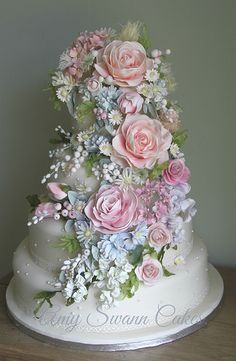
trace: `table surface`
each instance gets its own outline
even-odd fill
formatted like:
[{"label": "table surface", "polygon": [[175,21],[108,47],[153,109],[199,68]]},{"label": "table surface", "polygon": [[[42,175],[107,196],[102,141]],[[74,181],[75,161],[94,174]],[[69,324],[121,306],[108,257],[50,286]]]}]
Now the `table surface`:
[{"label": "table surface", "polygon": [[133,360],[140,361],[146,360],[151,361],[157,360],[166,361],[186,361],[190,360],[197,361],[216,361],[220,360],[225,361],[236,361],[236,288],[235,286],[236,270],[222,267],[217,267],[224,280],[225,289],[222,307],[218,311],[215,317],[205,326],[192,334],[171,343],[165,345],[133,351],[105,352],[89,351],[77,349],[70,349],[41,342],[23,333],[9,320],[6,313],[5,294],[6,289],[10,276],[6,277],[0,281],[0,361],[11,361],[15,360],[34,361],[76,361],[80,360],[87,361],[114,361],[120,360],[125,361]]}]

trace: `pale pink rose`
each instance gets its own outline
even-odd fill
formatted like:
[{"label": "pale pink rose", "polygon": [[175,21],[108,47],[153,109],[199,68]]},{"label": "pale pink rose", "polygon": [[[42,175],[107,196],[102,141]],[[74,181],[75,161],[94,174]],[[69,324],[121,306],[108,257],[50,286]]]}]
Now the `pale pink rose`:
[{"label": "pale pink rose", "polygon": [[176,160],[171,160],[169,164],[167,169],[164,170],[162,174],[166,183],[172,185],[176,185],[180,183],[184,183],[187,182],[190,176],[190,171],[188,167],[187,167],[182,159],[174,159]]},{"label": "pale pink rose", "polygon": [[135,113],[139,112],[142,108],[143,100],[142,96],[136,92],[124,92],[126,93],[122,93],[118,98],[117,101],[121,112],[125,114],[131,113]]},{"label": "pale pink rose", "polygon": [[143,114],[137,113],[132,115],[128,114],[123,122],[118,129],[116,135],[112,141],[113,150],[112,152],[111,159],[124,167],[127,166],[134,166],[138,168],[145,168],[152,169],[157,160],[159,164],[169,159],[168,152],[172,139],[170,132],[163,127],[159,120],[150,118]]},{"label": "pale pink rose", "polygon": [[101,84],[96,77],[94,77],[90,78],[87,82],[87,86],[88,90],[92,93],[94,93],[98,92],[101,88]]},{"label": "pale pink rose", "polygon": [[139,280],[144,282],[145,285],[151,286],[157,282],[163,275],[163,271],[161,263],[158,260],[154,259],[149,255],[144,255],[142,264],[135,269],[135,272]]},{"label": "pale pink rose", "polygon": [[54,216],[56,212],[55,205],[54,203],[48,202],[42,202],[44,203],[40,203],[35,210],[35,214],[38,218],[42,217],[45,218],[49,218]]},{"label": "pale pink rose", "polygon": [[51,197],[56,200],[61,200],[67,197],[67,193],[61,188],[64,186],[66,186],[66,184],[55,182],[50,182],[47,184],[47,188]]},{"label": "pale pink rose", "polygon": [[118,233],[126,230],[133,225],[137,221],[139,204],[138,199],[136,195],[132,189],[126,189],[122,188],[117,185],[103,185],[89,200],[84,210],[86,215],[92,222],[96,230],[100,232],[105,234],[109,234]]},{"label": "pale pink rose", "polygon": [[162,247],[171,242],[172,238],[172,237],[171,233],[163,223],[159,222],[150,226],[149,229],[148,239],[149,245],[153,247],[158,250]]},{"label": "pale pink rose", "polygon": [[95,68],[98,73],[105,78],[109,76],[113,77],[113,82],[118,85],[122,87],[126,87],[135,86],[139,85],[142,81],[145,74],[147,70],[152,69],[154,64],[152,59],[147,58],[145,49],[141,44],[135,41],[125,41],[115,40],[110,43],[103,49],[99,49],[96,61]]}]

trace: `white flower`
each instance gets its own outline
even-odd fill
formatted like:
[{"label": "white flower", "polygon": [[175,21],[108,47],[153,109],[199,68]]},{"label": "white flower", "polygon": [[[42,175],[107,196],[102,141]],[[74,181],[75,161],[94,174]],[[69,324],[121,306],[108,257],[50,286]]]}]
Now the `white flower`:
[{"label": "white flower", "polygon": [[67,52],[68,51],[66,51],[62,53],[60,57],[59,64],[59,69],[62,70],[63,70],[72,65],[73,63],[71,58]]},{"label": "white flower", "polygon": [[131,168],[127,167],[125,169],[124,167],[122,174],[119,175],[118,179],[116,179],[116,183],[119,184],[124,187],[130,186],[133,182],[133,172]]},{"label": "white flower", "polygon": [[58,88],[56,92],[56,94],[59,100],[61,100],[63,102],[68,102],[70,100],[71,96],[70,91],[71,93],[71,88],[67,86],[63,86],[59,88]]},{"label": "white flower", "polygon": [[179,265],[184,264],[186,263],[184,257],[181,255],[180,255],[176,257],[174,261],[175,265]]},{"label": "white flower", "polygon": [[177,144],[173,143],[172,143],[170,147],[170,152],[172,155],[172,156],[176,158],[178,156],[179,152],[179,146]]},{"label": "white flower", "polygon": [[137,88],[137,92],[140,94],[144,95],[146,97],[151,99],[154,96],[152,86],[150,84],[144,83],[140,85]]},{"label": "white flower", "polygon": [[158,80],[159,78],[159,72],[158,74],[157,70],[153,69],[149,70],[147,70],[145,77],[145,79],[151,82],[154,82]]},{"label": "white flower", "polygon": [[75,82],[73,78],[69,75],[65,75],[60,71],[57,72],[56,71],[52,77],[52,85],[55,86],[59,86],[64,85],[72,88],[75,84]]},{"label": "white flower", "polygon": [[100,152],[105,155],[108,156],[110,156],[112,152],[112,146],[111,144],[107,142],[108,143],[102,143],[99,147]]},{"label": "white flower", "polygon": [[89,225],[85,222],[81,222],[83,223],[80,223],[76,230],[77,238],[80,242],[84,242],[92,240],[93,236],[93,232]]},{"label": "white flower", "polygon": [[108,115],[109,120],[112,125],[119,125],[121,123],[122,119],[123,119],[122,114],[119,110],[112,110]]}]

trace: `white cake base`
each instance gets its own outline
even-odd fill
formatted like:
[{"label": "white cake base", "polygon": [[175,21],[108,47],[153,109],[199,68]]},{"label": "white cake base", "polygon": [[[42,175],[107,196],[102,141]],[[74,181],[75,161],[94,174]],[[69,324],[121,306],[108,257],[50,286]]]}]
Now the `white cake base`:
[{"label": "white cake base", "polygon": [[53,325],[45,327],[45,325],[40,323],[38,319],[32,319],[32,315],[28,315],[20,309],[14,299],[13,288],[14,278],[9,285],[6,294],[7,304],[9,315],[20,329],[31,336],[46,342],[65,345],[69,347],[81,347],[92,350],[103,351],[129,350],[155,346],[170,342],[187,335],[197,330],[205,325],[209,319],[213,316],[220,305],[223,294],[223,281],[219,273],[213,266],[209,264],[209,289],[207,294],[201,303],[189,312],[188,311],[181,315],[174,314],[173,317],[168,315],[166,323],[159,325],[158,323],[154,326],[140,329],[118,332],[107,333],[91,332],[85,334],[83,331],[78,332],[78,330],[69,328],[67,332],[62,333],[60,328]]}]

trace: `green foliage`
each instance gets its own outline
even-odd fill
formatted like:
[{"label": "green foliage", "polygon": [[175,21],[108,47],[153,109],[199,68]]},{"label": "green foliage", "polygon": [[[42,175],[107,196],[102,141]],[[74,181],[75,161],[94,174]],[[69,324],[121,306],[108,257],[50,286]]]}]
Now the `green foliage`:
[{"label": "green foliage", "polygon": [[92,101],[86,101],[84,102],[79,104],[76,108],[76,114],[75,116],[78,122],[79,122],[83,121],[85,117],[91,115],[93,112],[94,106],[95,108],[96,103]]},{"label": "green foliage", "polygon": [[151,43],[147,28],[146,24],[142,24],[142,27],[139,38],[138,37],[138,42],[141,43],[146,50],[150,48],[151,47]]},{"label": "green foliage", "polygon": [[134,294],[137,290],[139,286],[139,282],[140,283],[136,275],[134,270],[133,270],[129,273],[129,277],[121,286],[121,299],[124,299],[125,297],[129,298],[133,297]]},{"label": "green foliage", "polygon": [[129,261],[132,265],[136,265],[142,262],[143,255],[142,254],[144,248],[143,245],[137,245],[134,250],[130,251],[128,257]]},{"label": "green foliage", "polygon": [[70,306],[71,305],[75,302],[73,298],[71,297],[69,298],[68,298],[66,302],[66,306]]},{"label": "green foliage", "polygon": [[169,161],[166,161],[161,164],[156,163],[152,170],[149,172],[149,176],[150,180],[154,180],[158,178],[161,175],[162,171],[168,167]]},{"label": "green foliage", "polygon": [[58,291],[41,291],[34,295],[33,299],[39,301],[39,302],[33,312],[37,319],[38,318],[37,314],[45,302],[48,302],[50,309],[53,305],[51,301],[51,298],[54,297],[57,292]]},{"label": "green foliage", "polygon": [[59,248],[61,248],[67,251],[68,253],[72,255],[81,251],[81,247],[79,242],[77,238],[73,235],[75,234],[68,234],[66,235],[60,239],[60,243],[55,245],[54,246],[54,247]]},{"label": "green foliage", "polygon": [[83,165],[86,169],[88,176],[90,176],[94,173],[92,173],[92,169],[95,163],[98,163],[104,156],[100,155],[102,154],[95,153],[91,153],[85,160],[83,164]]},{"label": "green foliage", "polygon": [[41,202],[38,195],[36,194],[32,194],[34,195],[28,195],[26,198],[32,208],[31,211],[33,211]]},{"label": "green foliage", "polygon": [[49,91],[50,93],[49,99],[52,103],[55,110],[60,111],[62,107],[61,105],[61,101],[57,98],[56,91],[56,87],[52,86],[54,85],[49,84],[49,87],[44,91]]},{"label": "green foliage", "polygon": [[177,144],[179,147],[183,145],[184,144],[186,140],[188,135],[187,134],[187,130],[185,129],[179,129],[181,130],[177,130],[173,135],[173,143]]},{"label": "green foliage", "polygon": [[169,271],[162,265],[163,270],[164,274],[164,276],[168,277],[174,275],[174,273],[172,273]]}]

